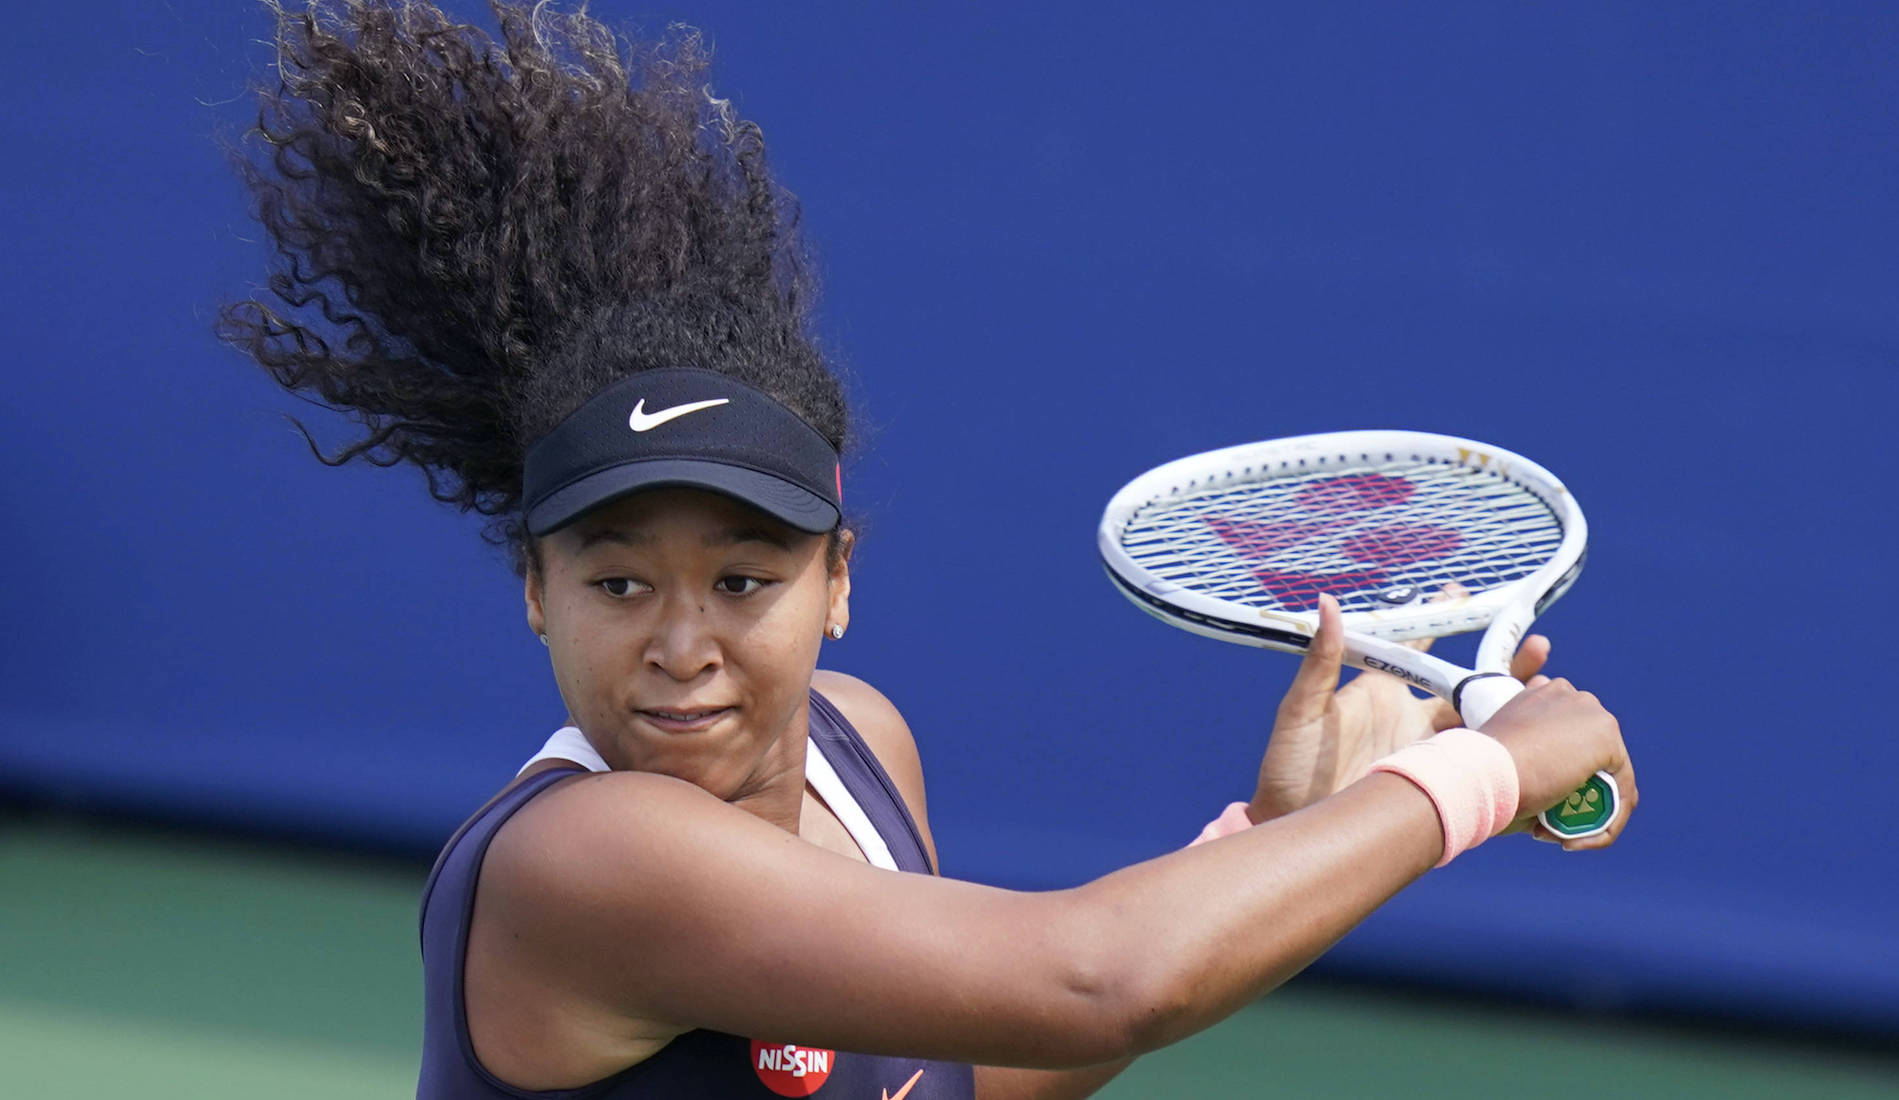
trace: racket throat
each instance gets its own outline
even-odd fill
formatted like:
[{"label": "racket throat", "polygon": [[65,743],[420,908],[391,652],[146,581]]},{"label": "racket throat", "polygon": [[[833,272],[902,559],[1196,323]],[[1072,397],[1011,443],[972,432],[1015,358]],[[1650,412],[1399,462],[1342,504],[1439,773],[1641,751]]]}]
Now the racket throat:
[{"label": "racket throat", "polygon": [[1467,728],[1480,730],[1500,708],[1523,690],[1523,685],[1511,675],[1502,672],[1489,671],[1472,673],[1458,682],[1452,691],[1450,701],[1464,721]]}]

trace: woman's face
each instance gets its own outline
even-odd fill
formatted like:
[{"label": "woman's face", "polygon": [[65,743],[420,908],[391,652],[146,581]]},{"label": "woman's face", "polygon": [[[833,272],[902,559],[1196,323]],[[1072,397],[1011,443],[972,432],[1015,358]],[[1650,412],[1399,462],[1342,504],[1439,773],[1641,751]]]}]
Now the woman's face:
[{"label": "woman's face", "polygon": [[744,797],[793,767],[802,785],[802,743],[786,735],[804,733],[808,691],[824,631],[848,623],[848,571],[827,566],[827,537],[796,530],[724,496],[688,489],[641,492],[603,506],[540,542],[541,571],[526,580],[529,625],[547,637],[557,681],[570,715],[612,768],[662,773],[687,780],[728,801]]}]

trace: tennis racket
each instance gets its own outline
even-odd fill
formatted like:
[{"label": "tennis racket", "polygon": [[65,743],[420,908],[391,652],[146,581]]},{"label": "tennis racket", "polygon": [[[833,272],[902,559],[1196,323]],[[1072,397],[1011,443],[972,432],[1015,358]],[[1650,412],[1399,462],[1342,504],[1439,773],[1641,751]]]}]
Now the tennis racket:
[{"label": "tennis racket", "polygon": [[[1219,640],[1295,653],[1305,652],[1318,628],[1318,596],[1330,592],[1343,611],[1345,662],[1355,667],[1383,671],[1451,702],[1469,728],[1479,729],[1523,686],[1508,671],[1510,660],[1532,620],[1571,587],[1584,563],[1588,530],[1579,507],[1558,479],[1533,462],[1495,446],[1453,437],[1402,431],[1351,431],[1264,441],[1194,455],[1162,465],[1134,479],[1110,499],[1098,531],[1099,550],[1111,580],[1137,606],[1172,626]],[[1564,801],[1538,815],[1543,827],[1562,839],[1583,838],[1607,831],[1621,798],[1613,777],[1600,771]],[[1398,642],[1485,629],[1471,669]]]}]

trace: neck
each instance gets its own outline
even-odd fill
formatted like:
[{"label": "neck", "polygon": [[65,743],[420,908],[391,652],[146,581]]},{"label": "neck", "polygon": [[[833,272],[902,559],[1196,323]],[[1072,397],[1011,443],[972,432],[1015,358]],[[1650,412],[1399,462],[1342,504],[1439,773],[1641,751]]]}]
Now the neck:
[{"label": "neck", "polygon": [[731,804],[794,835],[799,835],[805,788],[805,758],[808,751],[808,705],[796,715],[785,732],[769,749],[755,771],[727,801]]}]

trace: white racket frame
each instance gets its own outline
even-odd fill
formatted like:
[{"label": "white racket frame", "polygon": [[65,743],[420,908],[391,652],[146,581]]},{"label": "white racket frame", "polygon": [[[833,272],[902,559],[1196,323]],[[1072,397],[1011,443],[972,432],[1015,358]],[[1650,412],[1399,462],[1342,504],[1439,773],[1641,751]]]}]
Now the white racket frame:
[{"label": "white racket frame", "polygon": [[[1109,500],[1098,529],[1098,551],[1115,586],[1139,608],[1177,628],[1222,641],[1304,654],[1318,628],[1318,613],[1263,609],[1207,596],[1153,574],[1122,549],[1121,535],[1136,512],[1156,501],[1286,473],[1323,474],[1329,469],[1361,469],[1367,464],[1409,460],[1459,465],[1487,472],[1528,490],[1552,510],[1562,530],[1560,545],[1545,564],[1527,576],[1495,588],[1463,596],[1345,614],[1344,661],[1356,668],[1384,671],[1451,702],[1470,729],[1479,729],[1524,687],[1509,673],[1510,661],[1531,622],[1573,584],[1586,558],[1587,524],[1578,505],[1560,480],[1535,462],[1497,446],[1463,438],[1411,431],[1364,430],[1316,434],[1251,443],[1193,455],[1158,466],[1128,483]],[[1408,639],[1443,636],[1486,628],[1471,669],[1398,643]],[[1608,821],[1594,831],[1560,834],[1568,840],[1605,832]],[[1612,777],[1599,773],[1619,800]]]}]

